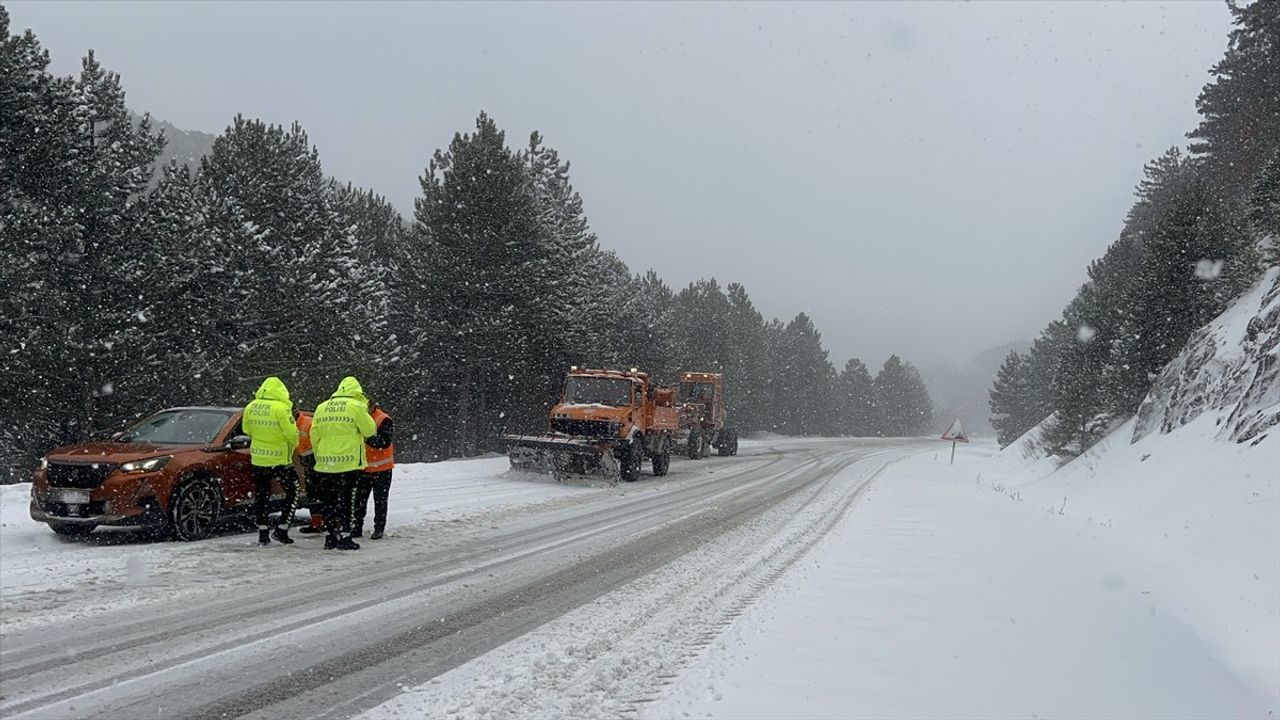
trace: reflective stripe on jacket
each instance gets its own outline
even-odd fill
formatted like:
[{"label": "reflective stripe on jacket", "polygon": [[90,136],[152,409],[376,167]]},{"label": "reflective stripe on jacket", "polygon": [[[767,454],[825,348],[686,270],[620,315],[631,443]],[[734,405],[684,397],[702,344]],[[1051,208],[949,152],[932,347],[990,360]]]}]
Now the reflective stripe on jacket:
[{"label": "reflective stripe on jacket", "polygon": [[320,473],[334,474],[364,469],[366,465],[365,440],[376,435],[376,426],[367,409],[368,402],[358,381],[351,376],[343,379],[334,395],[318,407],[313,415],[310,435],[316,460],[315,471]]},{"label": "reflective stripe on jacket", "polygon": [[[365,472],[382,472],[391,470],[394,466],[394,443],[381,448],[369,446],[365,448],[367,464],[365,468]],[[383,428],[391,421],[390,416],[379,407],[375,407],[371,416],[378,430],[381,436]]]}]

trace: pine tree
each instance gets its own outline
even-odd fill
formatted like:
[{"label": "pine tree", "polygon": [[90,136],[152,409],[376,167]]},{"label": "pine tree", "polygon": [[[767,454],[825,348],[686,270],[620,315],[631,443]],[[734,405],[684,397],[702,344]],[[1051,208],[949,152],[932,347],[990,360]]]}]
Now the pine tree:
[{"label": "pine tree", "polygon": [[911,363],[902,361],[897,355],[890,355],[873,382],[873,392],[877,435],[889,437],[901,437],[918,435],[927,429],[932,422],[932,404],[923,381],[917,369]]},{"label": "pine tree", "polygon": [[850,358],[837,379],[837,392],[839,400],[839,433],[856,437],[875,436],[875,388],[873,379],[864,363],[856,358]]},{"label": "pine tree", "polygon": [[474,134],[456,134],[447,151],[437,151],[421,180],[423,196],[416,201],[413,243],[421,277],[431,278],[422,302],[429,315],[415,333],[413,353],[435,389],[426,392],[443,443],[439,451],[449,455],[468,455],[496,448],[496,437],[509,425],[526,428],[537,422],[547,389],[548,358],[562,357],[553,349],[559,334],[552,334],[560,309],[544,301],[544,293],[565,279],[570,271],[540,223],[540,206],[526,160],[506,146],[504,135],[487,115],[479,115]]},{"label": "pine tree", "polygon": [[197,184],[204,199],[224,221],[243,223],[242,243],[225,249],[224,260],[228,281],[215,299],[223,316],[235,318],[224,341],[236,353],[235,376],[222,379],[238,397],[248,397],[264,376],[283,376],[297,399],[311,405],[326,397],[340,377],[369,370],[370,349],[386,338],[385,291],[380,285],[378,272],[364,263],[351,225],[343,223],[335,209],[331,186],[325,177],[316,151],[302,128],[296,123],[289,129],[237,116],[202,160]]},{"label": "pine tree", "polygon": [[108,426],[128,412],[112,398],[113,383],[147,352],[149,335],[138,327],[135,289],[120,279],[117,266],[135,249],[136,199],[144,189],[164,139],[152,133],[149,117],[135,127],[128,118],[118,76],[105,70],[89,52],[74,78],[53,78],[47,71],[48,57],[32,33],[9,36],[7,12],[0,9],[0,194],[0,224],[8,257],[0,278],[6,288],[2,321],[4,374],[27,391],[0,403],[0,421],[5,425],[3,454],[7,465],[27,465],[37,453],[59,443],[81,439]]},{"label": "pine tree", "polygon": [[1269,249],[1266,261],[1268,265],[1280,265],[1280,147],[1277,147],[1256,178],[1247,203],[1249,219],[1253,226],[1253,231],[1261,237],[1269,238]]},{"label": "pine tree", "polygon": [[768,370],[768,361],[763,317],[755,308],[746,290],[740,283],[730,283],[726,288],[728,303],[728,315],[725,321],[730,342],[731,355],[726,362],[726,400],[731,422],[741,433],[767,428],[771,411],[768,405],[766,382]]},{"label": "pine tree", "polygon": [[731,361],[734,351],[727,321],[730,313],[729,301],[715,279],[696,281],[675,295],[672,324],[676,354],[679,366],[684,370],[714,372],[722,372]]},{"label": "pine tree", "polygon": [[1244,3],[1230,0],[1228,4],[1234,22],[1225,56],[1209,71],[1216,78],[1204,87],[1196,103],[1202,117],[1199,127],[1188,135],[1193,139],[1192,152],[1207,158],[1214,191],[1225,188],[1231,195],[1242,195],[1251,185],[1265,163],[1280,146],[1280,94],[1276,90],[1280,85],[1280,4],[1268,1]]},{"label": "pine tree", "polygon": [[835,372],[821,343],[821,337],[811,319],[804,313],[799,313],[782,331],[778,341],[772,374],[776,384],[775,409],[778,417],[777,428],[785,435],[813,436],[835,431],[836,406],[834,384]]}]

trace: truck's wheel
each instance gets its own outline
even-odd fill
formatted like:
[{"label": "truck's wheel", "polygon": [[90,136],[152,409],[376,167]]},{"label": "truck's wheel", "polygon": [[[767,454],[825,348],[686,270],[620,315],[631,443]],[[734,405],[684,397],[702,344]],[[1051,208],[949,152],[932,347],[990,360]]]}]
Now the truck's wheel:
[{"label": "truck's wheel", "polygon": [[720,456],[728,456],[737,454],[738,444],[738,436],[736,430],[724,430],[722,434],[718,448],[718,452]]},{"label": "truck's wheel", "polygon": [[207,478],[197,478],[181,485],[171,496],[169,504],[169,517],[174,536],[179,540],[188,541],[203,539],[210,535],[219,518],[223,501],[220,489],[215,482]]},{"label": "truck's wheel", "polygon": [[687,443],[687,457],[694,460],[701,458],[703,454],[704,437],[700,431],[695,430],[690,433]]},{"label": "truck's wheel", "polygon": [[640,439],[637,439],[632,441],[623,456],[621,464],[621,479],[625,482],[633,482],[638,480],[641,472],[644,453]]},{"label": "truck's wheel", "polygon": [[92,532],[97,526],[93,524],[69,523],[56,523],[48,523],[52,531],[61,536],[68,537],[80,537],[85,536]]},{"label": "truck's wheel", "polygon": [[652,472],[654,476],[659,477],[664,476],[668,474],[671,456],[669,451],[664,451],[663,453],[652,458]]}]

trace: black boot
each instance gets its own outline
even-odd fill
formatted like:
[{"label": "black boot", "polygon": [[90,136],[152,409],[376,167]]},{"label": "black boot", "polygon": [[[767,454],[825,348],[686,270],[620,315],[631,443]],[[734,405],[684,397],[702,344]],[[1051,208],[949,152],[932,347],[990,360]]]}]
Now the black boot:
[{"label": "black boot", "polygon": [[277,527],[272,533],[272,537],[277,541],[283,544],[291,544],[295,541],[289,537],[287,527]]},{"label": "black boot", "polygon": [[363,530],[362,526],[356,526],[352,533],[351,537],[355,538],[359,538],[363,537]]},{"label": "black boot", "polygon": [[259,529],[259,545],[265,546],[270,544],[270,531],[267,529]]},{"label": "black boot", "polygon": [[384,535],[383,529],[375,527],[374,531],[370,536],[370,540],[375,540],[382,539]]},{"label": "black boot", "polygon": [[325,536],[324,545],[324,549],[329,550],[336,549],[339,541],[337,535],[333,533],[330,533]]},{"label": "black boot", "polygon": [[361,546],[353,540],[350,536],[339,538],[336,545],[336,549],[341,550],[358,550]]}]

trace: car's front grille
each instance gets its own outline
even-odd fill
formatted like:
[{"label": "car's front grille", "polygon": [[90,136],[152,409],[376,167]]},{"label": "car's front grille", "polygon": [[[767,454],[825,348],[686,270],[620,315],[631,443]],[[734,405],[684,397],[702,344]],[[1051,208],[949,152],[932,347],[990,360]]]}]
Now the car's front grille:
[{"label": "car's front grille", "polygon": [[613,437],[617,436],[620,424],[616,421],[607,421],[585,420],[562,418],[553,418],[551,424],[551,431],[575,436],[596,437]]},{"label": "car's front grille", "polygon": [[47,475],[50,487],[67,488],[80,488],[84,489],[98,487],[117,466],[109,463],[78,464],[68,463],[50,463],[47,469]]},{"label": "car's front grille", "polygon": [[105,501],[94,501],[84,505],[49,502],[40,503],[45,512],[55,517],[67,518],[86,517],[93,517],[105,514]]}]

